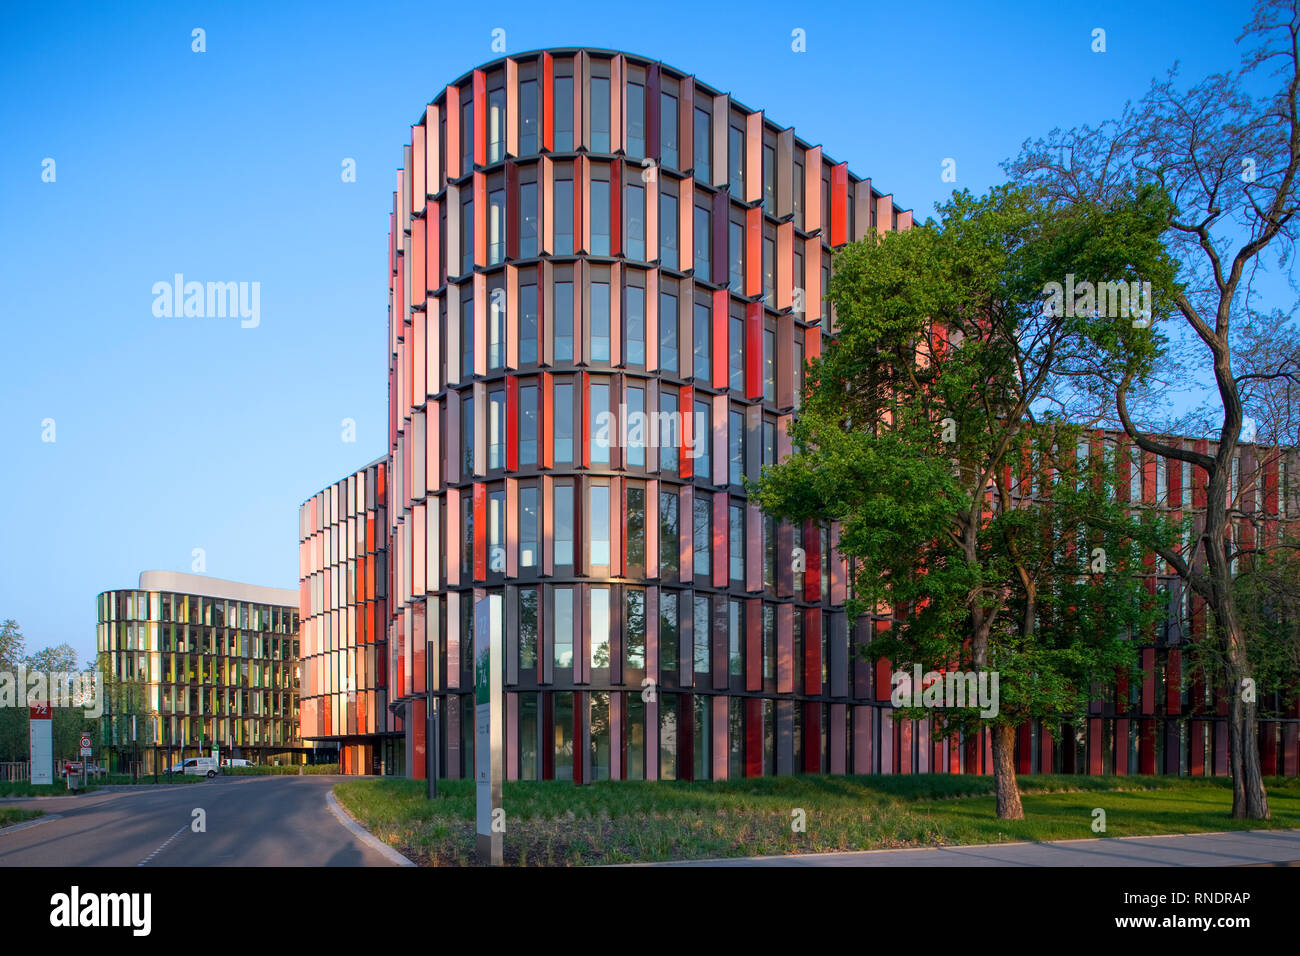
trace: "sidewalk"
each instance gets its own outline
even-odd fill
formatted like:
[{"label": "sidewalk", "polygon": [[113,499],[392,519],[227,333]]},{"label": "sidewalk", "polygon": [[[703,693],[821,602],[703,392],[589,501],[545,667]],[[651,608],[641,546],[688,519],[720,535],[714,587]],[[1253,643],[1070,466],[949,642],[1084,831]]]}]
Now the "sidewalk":
[{"label": "sidewalk", "polygon": [[1195,867],[1292,864],[1300,865],[1300,829],[1283,830],[1250,830],[1167,836],[1089,839],[1038,843],[1011,843],[935,848],[922,848],[682,861],[647,865],[690,866],[918,867],[988,867],[1009,866],[1032,867],[1147,866]]}]

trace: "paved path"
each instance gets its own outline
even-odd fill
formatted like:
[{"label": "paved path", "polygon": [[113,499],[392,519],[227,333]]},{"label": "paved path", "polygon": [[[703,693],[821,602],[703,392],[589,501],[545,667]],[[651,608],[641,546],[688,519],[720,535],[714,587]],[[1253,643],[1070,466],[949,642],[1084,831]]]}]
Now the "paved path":
[{"label": "paved path", "polygon": [[1152,837],[1106,838],[1038,843],[1015,843],[937,848],[924,848],[686,861],[654,865],[900,867],[978,867],[1017,866],[1021,867],[1162,866],[1178,867],[1300,864],[1300,830],[1248,830],[1218,833]]},{"label": "paved path", "polygon": [[[6,805],[32,807],[58,818],[0,833],[0,866],[392,866],[394,860],[343,826],[328,806],[327,794],[340,777],[319,775],[263,777],[221,777],[192,784],[158,785],[100,790],[82,796],[6,801]],[[192,830],[195,808],[206,811],[206,833]]]}]

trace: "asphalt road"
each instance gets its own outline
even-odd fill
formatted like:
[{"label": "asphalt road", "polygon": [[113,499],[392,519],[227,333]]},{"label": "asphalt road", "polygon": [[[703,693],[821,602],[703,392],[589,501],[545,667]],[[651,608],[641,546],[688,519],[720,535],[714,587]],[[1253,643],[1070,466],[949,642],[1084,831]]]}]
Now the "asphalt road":
[{"label": "asphalt road", "polygon": [[[327,792],[341,778],[319,775],[268,777],[221,777],[192,784],[149,786],[98,791],[82,796],[4,802],[9,806],[34,807],[61,818],[0,834],[0,866],[393,866],[392,860],[354,835],[335,816],[327,804]],[[195,809],[204,810],[206,832],[194,832]]]}]

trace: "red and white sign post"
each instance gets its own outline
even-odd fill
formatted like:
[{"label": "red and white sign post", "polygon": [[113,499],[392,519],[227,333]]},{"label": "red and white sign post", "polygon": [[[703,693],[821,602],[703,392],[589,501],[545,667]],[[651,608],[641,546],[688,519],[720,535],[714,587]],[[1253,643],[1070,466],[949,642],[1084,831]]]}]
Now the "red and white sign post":
[{"label": "red and white sign post", "polygon": [[53,785],[52,709],[48,703],[35,704],[29,708],[30,724],[30,776],[32,785]]}]

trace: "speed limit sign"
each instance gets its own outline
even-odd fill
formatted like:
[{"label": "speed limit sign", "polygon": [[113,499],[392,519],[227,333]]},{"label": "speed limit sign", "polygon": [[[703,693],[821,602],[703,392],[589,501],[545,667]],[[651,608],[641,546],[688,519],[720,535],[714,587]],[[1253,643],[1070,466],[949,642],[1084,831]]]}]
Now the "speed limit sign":
[{"label": "speed limit sign", "polygon": [[92,739],[91,735],[87,733],[83,733],[80,737],[80,744],[81,756],[91,756],[93,752]]}]

